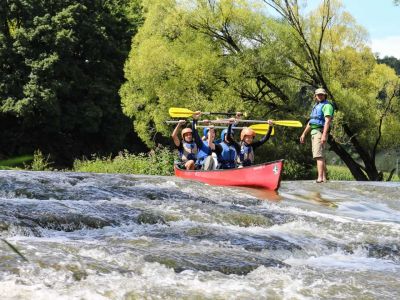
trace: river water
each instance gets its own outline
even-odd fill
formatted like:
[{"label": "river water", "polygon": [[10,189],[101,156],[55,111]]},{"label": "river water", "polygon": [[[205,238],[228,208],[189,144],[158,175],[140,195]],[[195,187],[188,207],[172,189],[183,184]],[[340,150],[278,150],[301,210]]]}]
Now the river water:
[{"label": "river water", "polygon": [[326,184],[316,184],[309,181],[283,182],[278,193],[249,189],[215,187],[170,177],[48,172],[0,171],[0,236],[14,246],[28,261],[24,260],[4,242],[0,241],[0,299],[400,299],[400,183],[330,182]]}]

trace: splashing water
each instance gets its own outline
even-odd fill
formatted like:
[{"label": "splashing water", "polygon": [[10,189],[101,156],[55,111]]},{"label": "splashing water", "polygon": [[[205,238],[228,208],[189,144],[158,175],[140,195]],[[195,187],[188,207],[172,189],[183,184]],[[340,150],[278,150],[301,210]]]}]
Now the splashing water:
[{"label": "splashing water", "polygon": [[315,184],[307,181],[283,182],[279,193],[258,190],[215,187],[170,177],[44,172],[1,171],[0,176],[0,235],[17,248],[29,261],[24,261],[4,243],[0,244],[0,294],[3,299],[177,299],[267,299],[347,298],[390,299],[400,298],[398,279],[400,272],[400,200],[398,183],[334,182]]}]

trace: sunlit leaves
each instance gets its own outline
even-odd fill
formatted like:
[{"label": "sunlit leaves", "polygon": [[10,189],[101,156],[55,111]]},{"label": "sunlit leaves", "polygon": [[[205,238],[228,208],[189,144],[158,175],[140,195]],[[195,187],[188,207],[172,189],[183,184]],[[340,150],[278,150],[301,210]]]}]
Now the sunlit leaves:
[{"label": "sunlit leaves", "polygon": [[[322,1],[316,10],[305,13],[305,1],[253,1],[213,0],[184,1],[160,0],[145,1],[146,21],[133,42],[132,52],[125,69],[127,81],[121,91],[126,114],[134,118],[141,137],[150,145],[153,141],[148,129],[163,132],[166,136],[170,130],[161,122],[167,117],[168,106],[178,106],[203,110],[217,109],[246,110],[260,117],[268,115],[290,115],[302,118],[308,114],[308,105],[312,104],[311,91],[318,86],[327,87],[340,109],[335,120],[336,132],[343,135],[343,140],[349,139],[337,124],[348,124],[363,146],[371,148],[382,135],[386,142],[389,122],[394,129],[399,122],[398,117],[387,110],[390,92],[397,83],[390,70],[377,65],[375,58],[367,44],[367,33],[343,7],[339,1]],[[394,96],[391,101],[392,111],[399,98]]]}]

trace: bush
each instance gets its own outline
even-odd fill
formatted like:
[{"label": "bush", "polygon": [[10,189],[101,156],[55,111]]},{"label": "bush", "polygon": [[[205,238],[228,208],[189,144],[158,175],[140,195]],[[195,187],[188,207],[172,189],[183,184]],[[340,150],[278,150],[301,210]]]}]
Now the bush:
[{"label": "bush", "polygon": [[116,158],[106,157],[101,158],[99,157],[93,156],[91,160],[83,159],[85,160],[74,160],[73,171],[80,172],[112,173],[136,174],[155,175],[161,175],[166,176],[173,175],[173,165],[176,155],[174,152],[162,147],[157,147],[157,148],[147,153],[131,154],[125,150],[115,157]]},{"label": "bush", "polygon": [[33,157],[33,161],[31,165],[29,166],[28,164],[27,169],[29,169],[35,171],[50,171],[54,169],[51,166],[53,163],[48,160],[50,160],[50,156],[49,154],[46,158],[40,150],[36,150],[34,153]]},{"label": "bush", "polygon": [[307,165],[291,160],[285,160],[284,165],[282,179],[285,180],[296,180],[307,179],[312,178],[313,174],[313,168]]}]

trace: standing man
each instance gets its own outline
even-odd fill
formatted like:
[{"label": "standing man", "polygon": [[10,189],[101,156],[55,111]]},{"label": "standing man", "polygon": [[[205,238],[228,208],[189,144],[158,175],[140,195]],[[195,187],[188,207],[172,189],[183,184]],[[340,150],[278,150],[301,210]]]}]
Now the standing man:
[{"label": "standing man", "polygon": [[333,106],[327,99],[327,94],[324,88],[319,88],[315,90],[314,96],[316,103],[313,107],[310,117],[310,119],[307,125],[300,138],[300,142],[303,143],[305,142],[305,137],[311,130],[312,151],[313,157],[316,161],[317,165],[318,177],[316,181],[317,183],[326,182],[327,180],[326,168],[325,153],[325,146],[328,138],[329,128],[333,118],[334,110]]}]

